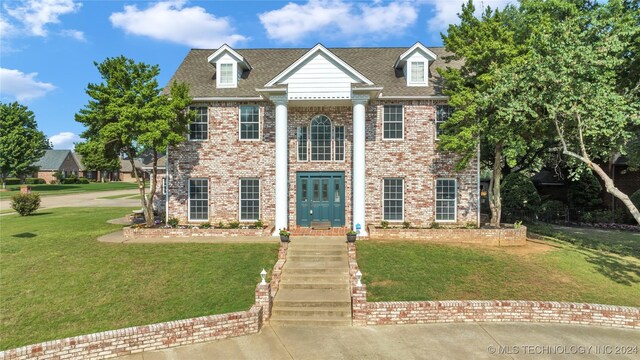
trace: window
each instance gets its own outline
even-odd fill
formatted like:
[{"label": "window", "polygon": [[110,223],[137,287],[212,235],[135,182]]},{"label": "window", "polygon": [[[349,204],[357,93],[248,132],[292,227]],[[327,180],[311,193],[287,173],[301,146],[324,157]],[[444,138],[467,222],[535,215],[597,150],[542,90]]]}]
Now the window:
[{"label": "window", "polygon": [[297,148],[298,152],[298,161],[308,161],[308,144],[307,146],[308,138],[308,127],[304,126],[297,128],[297,140],[298,144]]},{"label": "window", "polygon": [[424,84],[425,82],[425,69],[424,62],[411,62],[411,66],[410,82],[413,83],[417,83]]},{"label": "window", "polygon": [[345,161],[345,126],[334,126],[334,157],[335,161]]},{"label": "window", "polygon": [[208,221],[208,179],[189,179],[189,221]]},{"label": "window", "polygon": [[320,115],[315,117],[314,117],[311,123],[310,135],[311,161],[331,161],[331,138],[332,132],[331,121],[325,115]]},{"label": "window", "polygon": [[444,132],[440,128],[441,124],[445,122],[449,117],[451,115],[452,111],[451,107],[448,105],[437,105],[436,108],[436,119],[435,123],[436,131],[436,138]]},{"label": "window", "polygon": [[383,179],[383,220],[390,221],[403,221],[403,179],[395,178]]},{"label": "window", "polygon": [[234,85],[233,66],[233,64],[229,63],[224,64],[224,63],[218,65],[219,69],[219,75],[218,79],[219,85]]},{"label": "window", "polygon": [[254,221],[260,219],[260,192],[259,179],[240,179],[240,221]]},{"label": "window", "polygon": [[457,185],[455,179],[436,179],[436,221],[449,222],[456,222],[456,205],[457,201],[456,196]]},{"label": "window", "polygon": [[188,127],[190,127],[189,140],[206,140],[208,133],[208,107],[194,107],[190,109],[192,109],[195,113],[195,117]]},{"label": "window", "polygon": [[259,106],[240,106],[240,140],[259,140],[260,136],[259,121]]},{"label": "window", "polygon": [[403,139],[403,109],[402,105],[384,105],[383,124],[383,139]]}]

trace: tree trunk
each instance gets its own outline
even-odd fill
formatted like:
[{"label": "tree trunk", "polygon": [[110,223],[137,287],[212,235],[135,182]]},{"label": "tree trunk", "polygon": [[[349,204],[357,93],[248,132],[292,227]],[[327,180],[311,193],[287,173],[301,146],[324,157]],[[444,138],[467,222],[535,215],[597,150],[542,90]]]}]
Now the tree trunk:
[{"label": "tree trunk", "polygon": [[501,220],[501,197],[500,192],[502,172],[502,149],[503,147],[502,142],[498,142],[495,147],[495,154],[493,168],[493,173],[490,182],[489,196],[491,213],[492,215],[490,225],[500,228]]},{"label": "tree trunk", "polygon": [[146,198],[145,187],[144,179],[140,180],[140,175],[137,168],[135,167],[135,163],[132,151],[127,154],[128,155],[130,163],[132,167],[132,171],[136,180],[138,187],[141,199],[141,203],[143,212],[145,219],[146,224],[150,226],[153,225],[154,220],[153,213],[153,208],[149,209],[148,203]]},{"label": "tree trunk", "polygon": [[5,190],[6,190],[6,179],[3,178],[2,181],[2,189]]},{"label": "tree trunk", "polygon": [[153,154],[153,159],[152,172],[150,180],[150,188],[147,200],[147,205],[150,210],[150,218],[147,219],[147,225],[154,225],[155,219],[154,217],[153,206],[154,199],[157,186],[157,168],[158,154],[154,149]]}]

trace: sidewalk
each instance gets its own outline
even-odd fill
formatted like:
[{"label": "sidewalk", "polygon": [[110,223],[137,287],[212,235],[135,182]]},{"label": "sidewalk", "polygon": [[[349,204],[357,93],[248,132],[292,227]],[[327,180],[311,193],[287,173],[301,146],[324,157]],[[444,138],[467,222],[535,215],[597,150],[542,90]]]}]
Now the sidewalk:
[{"label": "sidewalk", "polygon": [[[640,331],[623,329],[552,324],[496,323],[468,323],[463,324],[396,325],[364,327],[293,327],[265,326],[259,334],[151,352],[140,353],[120,358],[124,360],[203,359],[442,359],[614,359],[640,359]],[[626,354],[615,354],[622,349],[631,350]]]}]

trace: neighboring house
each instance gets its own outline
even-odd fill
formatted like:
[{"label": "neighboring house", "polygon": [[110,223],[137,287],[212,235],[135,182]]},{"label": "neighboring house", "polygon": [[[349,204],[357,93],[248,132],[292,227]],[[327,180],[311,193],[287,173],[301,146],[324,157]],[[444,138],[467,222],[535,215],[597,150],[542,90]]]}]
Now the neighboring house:
[{"label": "neighboring house", "polygon": [[[608,164],[603,165],[603,168],[613,180],[615,186],[624,193],[630,196],[637,191],[640,190],[640,171],[637,170],[633,171],[629,169],[628,160],[625,156],[617,156]],[[603,199],[608,208],[615,210],[619,208],[626,208],[623,203],[612,195],[605,191],[603,195]],[[604,190],[604,184],[601,180],[601,184]]]},{"label": "neighboring house", "polygon": [[62,177],[66,177],[70,175],[78,175],[83,168],[80,162],[71,150],[45,150],[45,153],[42,158],[37,161],[33,166],[38,168],[37,172],[33,175],[35,177],[44,179],[47,183],[51,183],[57,180],[53,175],[57,172],[61,173]]},{"label": "neighboring house", "polygon": [[436,71],[437,67],[460,66],[458,62],[446,64],[442,57],[448,55],[443,48],[428,48],[417,42],[410,48],[346,48],[328,49],[319,44],[310,49],[259,49],[235,50],[226,45],[216,50],[191,50],[170,81],[188,82],[196,119],[190,124],[189,140],[168,150],[168,171],[167,216],[175,217],[184,223],[231,221],[251,222],[260,219],[277,229],[291,227],[357,227],[364,236],[368,224],[378,225],[384,220],[397,227],[405,221],[417,226],[428,226],[435,222],[458,225],[478,222],[479,175],[477,159],[473,159],[466,170],[455,172],[456,156],[435,150],[440,126],[452,112],[442,91],[442,80]]},{"label": "neighboring house", "polygon": [[[133,168],[130,161],[127,159],[120,159],[120,169],[115,175],[115,179],[112,179],[112,181],[136,182],[135,174],[133,172]],[[143,176],[147,180],[149,179],[148,175],[143,170],[143,165],[142,161],[138,159],[134,159],[134,163],[137,170],[138,170],[139,176]]]}]

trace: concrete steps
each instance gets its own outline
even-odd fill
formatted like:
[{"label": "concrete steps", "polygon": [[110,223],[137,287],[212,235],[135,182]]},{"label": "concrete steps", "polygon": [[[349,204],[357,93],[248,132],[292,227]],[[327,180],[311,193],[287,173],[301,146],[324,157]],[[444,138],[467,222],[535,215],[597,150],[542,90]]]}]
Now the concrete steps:
[{"label": "concrete steps", "polygon": [[290,244],[279,290],[274,300],[271,319],[272,323],[281,325],[310,326],[351,326],[351,301],[349,289],[348,264],[347,250],[344,238],[325,238],[294,238]]}]

